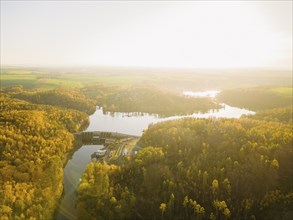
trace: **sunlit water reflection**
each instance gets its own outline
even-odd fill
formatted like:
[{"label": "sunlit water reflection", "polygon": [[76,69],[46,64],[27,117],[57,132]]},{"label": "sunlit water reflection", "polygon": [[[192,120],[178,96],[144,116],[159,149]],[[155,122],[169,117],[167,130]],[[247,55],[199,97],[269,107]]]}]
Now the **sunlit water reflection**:
[{"label": "sunlit water reflection", "polygon": [[72,157],[67,163],[64,169],[64,190],[63,197],[61,201],[60,206],[56,215],[56,219],[60,220],[67,219],[76,219],[76,210],[75,206],[76,202],[76,195],[75,191],[79,183],[82,174],[85,170],[87,165],[91,160],[90,155],[94,152],[103,147],[103,145],[84,145],[76,151]]},{"label": "sunlit water reflection", "polygon": [[207,118],[212,117],[221,118],[219,117],[228,118],[239,118],[243,114],[253,114],[254,112],[244,109],[228,106],[230,105],[222,104],[222,108],[217,110],[211,110],[206,113],[195,113],[190,115],[180,116],[173,116],[169,117],[161,118],[157,115],[144,113],[122,113],[118,112],[114,113],[108,113],[104,114],[102,109],[98,108],[94,114],[90,116],[90,125],[87,129],[87,131],[106,131],[123,133],[133,135],[142,136],[143,130],[147,128],[149,124],[164,121],[182,118],[192,117],[195,118]]}]

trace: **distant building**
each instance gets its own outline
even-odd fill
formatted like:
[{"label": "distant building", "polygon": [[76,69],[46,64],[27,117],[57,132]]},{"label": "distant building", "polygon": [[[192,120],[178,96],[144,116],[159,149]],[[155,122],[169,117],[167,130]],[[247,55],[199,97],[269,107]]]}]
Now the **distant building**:
[{"label": "distant building", "polygon": [[127,149],[124,148],[122,152],[122,156],[126,156],[127,154]]},{"label": "distant building", "polygon": [[95,152],[95,155],[98,156],[105,156],[105,155],[107,151],[108,150],[99,150]]}]

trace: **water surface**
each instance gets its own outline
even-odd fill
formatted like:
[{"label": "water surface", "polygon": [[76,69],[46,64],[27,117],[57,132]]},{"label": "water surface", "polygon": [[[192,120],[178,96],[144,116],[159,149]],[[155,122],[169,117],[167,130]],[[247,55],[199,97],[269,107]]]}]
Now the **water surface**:
[{"label": "water surface", "polygon": [[64,169],[64,190],[62,199],[58,210],[56,215],[56,219],[60,220],[71,219],[76,219],[75,207],[76,201],[76,195],[75,191],[77,188],[81,177],[86,168],[87,164],[91,161],[91,154],[99,149],[103,148],[103,145],[84,145],[75,152],[72,157],[67,163]]},{"label": "water surface", "polygon": [[221,92],[217,90],[208,90],[206,91],[201,91],[197,92],[189,91],[184,91],[182,94],[186,96],[195,97],[207,97],[214,98]]},{"label": "water surface", "polygon": [[141,113],[121,113],[123,112],[108,113],[104,114],[102,108],[97,108],[94,114],[90,116],[90,124],[86,131],[104,131],[117,132],[126,134],[135,135],[141,136],[144,129],[147,129],[148,125],[152,123],[157,123],[163,121],[171,120],[190,117],[197,118],[207,118],[212,117],[221,118],[239,118],[243,114],[254,114],[254,112],[248,110],[230,106],[225,104],[221,104],[223,108],[215,110],[211,110],[206,113],[195,113],[190,115],[180,116],[173,116],[169,117],[161,118],[157,115],[153,114]]}]

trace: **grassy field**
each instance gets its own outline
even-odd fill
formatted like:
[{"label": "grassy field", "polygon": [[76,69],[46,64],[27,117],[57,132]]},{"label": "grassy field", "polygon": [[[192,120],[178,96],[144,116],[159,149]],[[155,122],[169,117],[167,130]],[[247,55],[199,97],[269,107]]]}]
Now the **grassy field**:
[{"label": "grassy field", "polygon": [[25,71],[19,71],[19,73],[18,73],[15,71],[14,71],[10,73],[6,73],[2,74],[1,72],[1,88],[4,87],[9,86],[22,85],[26,87],[33,87],[35,83],[37,80],[37,76],[34,74],[28,73]]},{"label": "grassy field", "polygon": [[22,85],[26,88],[34,88],[47,89],[61,87],[81,87],[93,84],[98,84],[126,86],[153,86],[172,91],[194,90],[195,91],[211,89],[221,90],[239,88],[261,86],[276,86],[279,93],[289,93],[293,91],[289,88],[284,90],[284,86],[291,86],[292,77],[290,72],[249,70],[199,70],[177,69],[158,69],[118,68],[79,68],[74,69],[24,68],[1,68],[1,88],[17,85]]},{"label": "grassy field", "polygon": [[275,87],[277,88],[272,88],[272,91],[280,94],[288,96],[292,96],[293,92],[293,88],[291,87]]},{"label": "grassy field", "polygon": [[62,75],[57,75],[51,74],[45,71],[39,72],[32,71],[19,69],[14,69],[12,70],[5,70],[1,71],[1,87],[6,87],[18,85],[22,85],[26,88],[33,88],[48,89],[60,87],[82,87],[83,85],[79,80],[75,79],[66,78]]}]

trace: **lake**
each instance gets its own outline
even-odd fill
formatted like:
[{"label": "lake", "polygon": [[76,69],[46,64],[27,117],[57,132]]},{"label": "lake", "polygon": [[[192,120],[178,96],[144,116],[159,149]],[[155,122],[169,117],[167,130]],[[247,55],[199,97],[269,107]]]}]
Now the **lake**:
[{"label": "lake", "polygon": [[[95,113],[89,117],[90,119],[90,124],[86,131],[104,131],[124,133],[125,134],[141,136],[144,129],[147,129],[148,125],[152,123],[157,123],[163,121],[189,117],[200,118],[218,117],[229,118],[238,118],[243,114],[255,114],[251,111],[230,106],[223,103],[221,109],[215,110],[211,110],[206,113],[196,113],[184,116],[174,116],[161,118],[157,115],[144,113],[126,113],[118,112],[112,113],[108,112],[104,113],[102,108],[97,107]],[[103,148],[103,145],[84,145],[76,151],[66,165],[64,169],[64,194],[56,214],[56,219],[60,220],[71,219],[76,219],[75,210],[76,195],[75,190],[79,184],[82,173],[85,171],[86,166],[91,160],[91,154],[99,149]],[[183,92],[183,95],[194,97],[208,97],[215,98],[219,91],[210,90],[212,91],[198,92],[187,91],[189,92]]]},{"label": "lake", "polygon": [[143,130],[147,128],[149,124],[164,121],[190,117],[199,118],[206,118],[213,117],[220,118],[218,117],[229,118],[239,118],[243,114],[253,114],[254,112],[244,109],[229,106],[225,104],[221,104],[223,108],[215,110],[211,110],[206,113],[195,113],[190,115],[182,116],[173,116],[169,117],[161,118],[157,115],[144,113],[125,113],[119,112],[111,113],[109,112],[104,114],[102,108],[97,108],[94,114],[90,116],[90,124],[86,131],[106,131],[123,133],[125,134],[141,136],[143,132]]}]

